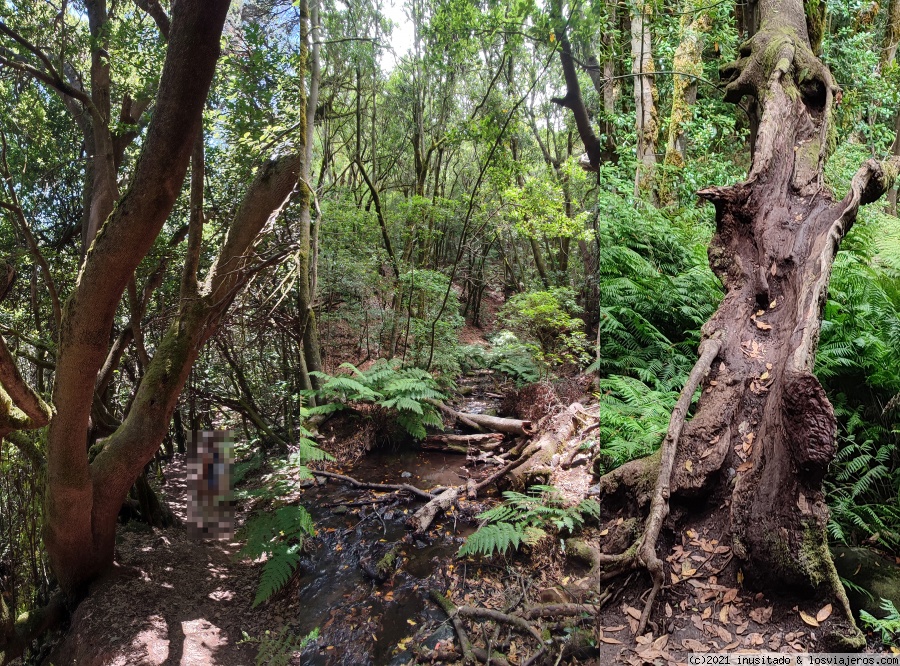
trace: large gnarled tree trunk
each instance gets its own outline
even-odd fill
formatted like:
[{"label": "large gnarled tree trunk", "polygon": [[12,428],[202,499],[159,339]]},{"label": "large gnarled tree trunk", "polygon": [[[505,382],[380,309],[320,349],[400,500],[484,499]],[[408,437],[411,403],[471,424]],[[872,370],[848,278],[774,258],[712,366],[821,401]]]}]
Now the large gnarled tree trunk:
[{"label": "large gnarled tree trunk", "polygon": [[717,230],[709,251],[711,266],[726,287],[725,299],[704,330],[706,338],[719,337],[722,346],[712,365],[695,417],[685,428],[676,461],[696,460],[690,472],[684,464],[675,464],[674,488],[686,491],[708,487],[713,480],[736,476],[729,506],[733,549],[757,584],[823,591],[844,600],[826,545],[827,510],[821,484],[835,450],[836,423],[833,410],[812,370],[820,323],[832,262],[842,239],[854,222],[859,205],[871,202],[884,192],[890,177],[876,161],[867,162],[854,177],[849,194],[836,203],[825,188],[822,176],[832,110],[837,89],[829,71],[811,52],[802,0],[765,0],[760,3],[761,28],[741,49],[741,58],[722,71],[728,81],[727,98],[733,102],[748,94],[760,108],[760,122],[748,180],[731,187],[706,189],[699,194],[716,205]]},{"label": "large gnarled tree trunk", "polygon": [[[728,187],[703,189],[699,195],[715,203],[717,228],[709,250],[710,264],[727,291],[719,309],[704,327],[701,358],[681,396],[659,456],[629,464],[636,468],[658,467],[659,475],[646,528],[637,549],[604,560],[615,570],[646,566],[655,583],[641,623],[645,625],[652,600],[664,580],[664,565],[654,548],[669,508],[669,498],[714,497],[721,524],[729,529],[733,550],[752,585],[769,589],[813,592],[837,602],[846,618],[833,636],[857,648],[862,637],[853,626],[847,602],[829,554],[826,537],[827,509],[821,483],[835,451],[836,420],[831,406],[812,370],[821,316],[833,259],[843,238],[855,220],[859,206],[878,199],[893,179],[896,164],[868,161],[859,169],[845,198],[836,203],[824,187],[822,175],[832,109],[838,90],[829,72],[810,49],[802,0],[761,0],[759,31],[741,47],[739,60],[724,68],[728,100],[735,102],[748,95],[758,107],[760,120],[750,172],[745,182]],[[702,393],[693,419],[685,423],[687,408],[698,384]],[[606,485],[636,477],[622,467]]]}]

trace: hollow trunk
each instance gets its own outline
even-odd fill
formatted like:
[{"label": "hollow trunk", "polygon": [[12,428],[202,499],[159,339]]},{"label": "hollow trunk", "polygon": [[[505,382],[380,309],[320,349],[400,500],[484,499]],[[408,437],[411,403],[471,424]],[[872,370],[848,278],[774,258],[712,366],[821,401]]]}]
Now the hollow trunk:
[{"label": "hollow trunk", "polygon": [[723,68],[729,102],[749,95],[760,108],[760,124],[748,180],[733,186],[705,189],[698,194],[715,204],[717,229],[709,249],[710,264],[727,291],[720,307],[703,329],[705,339],[720,339],[721,346],[702,385],[702,394],[694,417],[685,427],[680,439],[672,483],[673,495],[684,497],[718,491],[727,497],[721,502],[722,524],[730,524],[734,551],[753,585],[779,589],[814,590],[838,600],[849,613],[826,543],[827,510],[821,483],[835,451],[836,422],[832,408],[812,370],[820,323],[831,267],[841,239],[853,223],[859,206],[880,197],[892,178],[874,159],[861,166],[845,199],[836,203],[822,184],[822,170],[833,101],[837,88],[828,70],[810,50],[802,0],[766,0],[760,3],[761,29],[741,48],[739,61]]}]

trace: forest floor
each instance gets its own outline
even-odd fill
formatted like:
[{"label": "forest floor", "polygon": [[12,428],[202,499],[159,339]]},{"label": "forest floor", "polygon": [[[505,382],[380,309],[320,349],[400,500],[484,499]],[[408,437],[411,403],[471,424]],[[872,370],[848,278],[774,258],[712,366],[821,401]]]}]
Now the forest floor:
[{"label": "forest floor", "polygon": [[[434,524],[427,535],[413,536],[404,523],[421,503],[399,494],[359,489],[324,480],[299,484],[292,498],[311,510],[318,534],[309,540],[296,574],[281,592],[255,609],[253,605],[261,564],[237,559],[238,541],[189,541],[183,527],[151,530],[129,524],[120,529],[115,574],[97,584],[75,613],[70,631],[45,664],[90,666],[245,665],[268,663],[330,665],[462,663],[459,636],[463,632],[477,655],[497,664],[685,664],[691,652],[814,652],[837,610],[790,597],[771,599],[743,587],[741,572],[719,525],[704,523],[701,510],[689,529],[664,531],[663,547],[671,578],[658,597],[647,632],[636,637],[637,622],[651,581],[640,570],[600,586],[591,583],[587,565],[564,552],[561,540],[549,536],[513,555],[476,560],[456,558],[456,550],[477,523],[474,516],[497,503],[498,494],[461,500]],[[468,476],[487,476],[491,466],[470,456],[424,451],[381,449],[363,455],[364,430],[350,422],[323,432],[323,446],[339,456],[331,468],[366,482],[409,483],[421,488],[459,484]],[[635,539],[637,522],[627,513],[604,513],[581,537],[603,552],[621,552]],[[556,465],[549,481],[573,503],[587,496],[594,481],[588,464]],[[185,519],[185,459],[177,457],[164,468],[163,495],[178,517]],[[396,547],[398,567],[388,580],[378,584],[365,574],[365,565]],[[301,652],[281,651],[284,661],[256,661],[259,652],[306,636],[315,628],[321,635]],[[560,410],[565,399],[549,410],[548,395],[519,395],[519,417]],[[458,627],[434,601],[433,592],[442,593],[459,610]],[[478,402],[482,389],[466,399],[466,408],[490,409],[500,403]],[[561,458],[580,442],[575,438],[562,444]],[[251,507],[238,507],[239,522]],[[552,607],[565,612],[542,614]]]}]

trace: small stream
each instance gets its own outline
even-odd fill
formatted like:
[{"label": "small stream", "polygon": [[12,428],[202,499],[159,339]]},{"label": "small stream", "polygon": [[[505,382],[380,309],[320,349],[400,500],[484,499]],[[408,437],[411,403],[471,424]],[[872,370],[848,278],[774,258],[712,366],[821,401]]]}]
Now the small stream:
[{"label": "small stream", "polygon": [[[413,656],[407,651],[394,656],[396,645],[419,630],[423,622],[433,623],[436,628],[426,646],[453,636],[444,615],[428,598],[428,589],[441,586],[442,574],[473,527],[450,517],[437,521],[429,539],[414,538],[404,522],[422,502],[397,498],[392,494],[357,490],[333,480],[306,489],[302,501],[317,523],[317,536],[309,540],[301,564],[301,576],[296,593],[303,614],[298,620],[297,633],[303,635],[319,627],[321,638],[303,652],[300,664],[353,666],[408,663]],[[392,452],[371,452],[345,473],[361,481],[392,483],[406,482],[424,489],[461,484],[466,477],[465,456],[413,449]],[[492,389],[493,377],[481,375],[462,379],[459,385],[473,388],[458,409],[481,413],[497,409],[501,396]],[[379,585],[364,573],[359,560],[377,561],[396,545],[399,557],[395,576]]]}]

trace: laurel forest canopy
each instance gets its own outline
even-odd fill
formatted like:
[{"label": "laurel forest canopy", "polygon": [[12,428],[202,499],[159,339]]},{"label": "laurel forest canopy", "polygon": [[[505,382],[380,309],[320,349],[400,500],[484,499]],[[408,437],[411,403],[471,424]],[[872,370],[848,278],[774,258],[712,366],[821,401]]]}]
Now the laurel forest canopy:
[{"label": "laurel forest canopy", "polygon": [[[257,663],[286,663],[292,652],[348,664],[437,658],[418,612],[428,603],[454,620],[445,660],[565,664],[630,641],[664,652],[678,585],[702,576],[728,596],[738,626],[744,587],[822,629],[795,637],[806,648],[863,649],[848,594],[866,587],[844,574],[837,549],[900,557],[900,235],[894,182],[900,168],[900,1],[702,0],[408,0],[391,4],[362,0],[9,0],[0,14],[0,662],[74,659],[91,615],[75,609],[116,596],[95,586],[143,546],[122,537],[136,522],[181,544],[184,461],[200,431],[229,428],[235,440],[239,549],[222,569],[254,579],[245,603],[281,608],[271,626],[230,638],[235,651],[258,643]],[[379,585],[397,576],[408,637],[375,614],[340,636],[302,581],[313,574],[316,542],[334,555],[345,551],[343,538],[355,538],[351,571]],[[449,563],[457,557],[476,568],[497,557],[495,588],[528,579],[519,599],[476,606]],[[860,626],[887,643],[895,641],[900,585],[880,587]],[[343,523],[348,507],[385,525],[370,542]],[[385,479],[410,446],[440,480],[414,470]],[[427,539],[443,562],[423,568],[406,549]],[[624,609],[635,638],[604,640],[602,619],[615,626]],[[188,565],[160,545],[156,556],[169,571]],[[342,484],[366,499],[354,502],[321,489]],[[458,518],[481,528],[454,546]],[[704,563],[686,567],[689,544],[702,544]],[[698,636],[683,635],[670,651],[699,649]],[[74,617],[68,639],[52,633]],[[494,638],[471,627],[494,622]],[[194,547],[219,558],[215,542]]]}]

